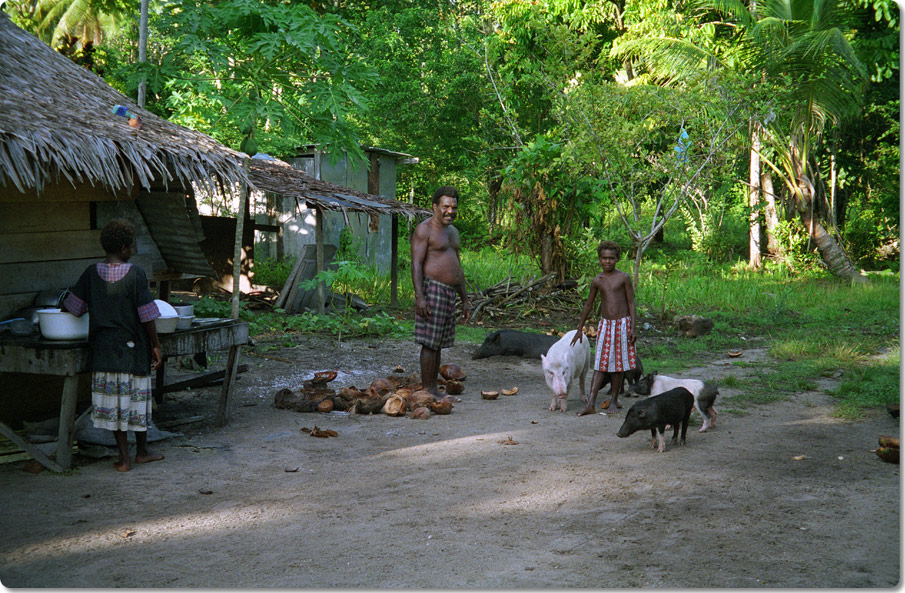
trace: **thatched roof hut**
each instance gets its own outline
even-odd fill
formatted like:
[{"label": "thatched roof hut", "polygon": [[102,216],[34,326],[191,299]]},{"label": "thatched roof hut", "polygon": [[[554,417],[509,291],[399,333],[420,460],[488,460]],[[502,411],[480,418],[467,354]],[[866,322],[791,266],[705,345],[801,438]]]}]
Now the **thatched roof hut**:
[{"label": "thatched roof hut", "polygon": [[[47,184],[65,180],[74,185],[84,183],[103,187],[114,193],[128,193],[134,186],[149,189],[155,181],[187,187],[193,182],[203,185],[233,184],[244,179],[241,162],[246,155],[228,148],[208,136],[172,123],[138,107],[131,99],[109,86],[97,75],[77,65],[13,23],[6,14],[0,12],[0,185],[16,187],[21,193],[32,189],[39,194]],[[127,118],[112,113],[115,105],[122,105],[141,118],[141,130],[131,127]]]},{"label": "thatched roof hut", "polygon": [[[0,11],[0,275],[5,281],[0,290],[0,319],[31,304],[40,291],[70,287],[87,265],[105,256],[98,241],[99,229],[112,218],[125,217],[137,224],[138,255],[132,260],[143,267],[151,280],[164,283],[171,279],[215,274],[199,246],[203,236],[194,197],[194,187],[230,191],[248,178],[242,163],[248,156],[222,145],[210,137],[165,120],[141,108],[90,71],[80,67],[19,27]],[[141,128],[131,127],[129,119],[113,113],[118,104],[141,118]]]}]

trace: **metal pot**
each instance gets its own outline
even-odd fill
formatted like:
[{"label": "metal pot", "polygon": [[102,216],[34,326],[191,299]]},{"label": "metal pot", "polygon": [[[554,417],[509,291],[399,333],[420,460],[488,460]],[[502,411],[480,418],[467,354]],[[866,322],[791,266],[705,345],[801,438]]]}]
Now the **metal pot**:
[{"label": "metal pot", "polygon": [[49,289],[40,291],[36,296],[33,303],[35,307],[42,308],[60,308],[62,303],[68,295],[70,291],[69,287],[64,289]]}]

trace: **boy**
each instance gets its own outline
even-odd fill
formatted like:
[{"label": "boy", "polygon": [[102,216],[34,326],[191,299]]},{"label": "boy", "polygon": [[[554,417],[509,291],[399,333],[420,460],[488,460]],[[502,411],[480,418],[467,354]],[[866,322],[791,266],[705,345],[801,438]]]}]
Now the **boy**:
[{"label": "boy", "polygon": [[616,269],[615,265],[621,255],[621,247],[613,241],[601,241],[597,251],[602,273],[596,276],[592,282],[588,299],[583,309],[572,344],[582,339],[584,323],[592,308],[598,291],[601,297],[600,316],[594,362],[594,374],[586,407],[578,412],[579,416],[594,413],[597,393],[607,373],[611,374],[611,396],[603,414],[616,414],[621,406],[618,402],[618,395],[622,389],[625,371],[636,367],[635,340],[636,311],[632,281],[629,275]]}]

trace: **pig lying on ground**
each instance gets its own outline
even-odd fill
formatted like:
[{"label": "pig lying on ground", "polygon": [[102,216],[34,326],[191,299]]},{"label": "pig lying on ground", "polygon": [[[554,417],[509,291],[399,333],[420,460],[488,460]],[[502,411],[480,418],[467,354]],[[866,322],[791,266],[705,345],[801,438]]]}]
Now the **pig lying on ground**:
[{"label": "pig lying on ground", "polygon": [[478,359],[501,355],[518,356],[539,359],[552,345],[558,341],[557,337],[549,335],[508,330],[498,330],[489,334],[481,345],[472,355],[472,359]]},{"label": "pig lying on ground", "polygon": [[584,339],[571,346],[570,343],[577,330],[571,330],[549,348],[546,355],[541,355],[542,366],[546,383],[554,393],[549,410],[555,410],[558,398],[561,413],[567,410],[567,399],[569,390],[573,382],[578,378],[582,400],[586,400],[585,378],[591,363],[589,341]]},{"label": "pig lying on ground", "polygon": [[[656,442],[658,452],[665,452],[664,433],[668,424],[673,426],[673,436],[669,445],[685,444],[689,419],[694,403],[694,396],[685,387],[678,387],[663,393],[638,401],[630,408],[622,425],[617,433],[617,437],[624,438],[639,430],[651,429],[651,449]],[[681,439],[677,438],[681,428]]]},{"label": "pig lying on ground", "polygon": [[704,432],[711,427],[715,427],[715,421],[717,413],[713,405],[718,394],[718,389],[715,383],[702,381],[694,379],[679,379],[661,375],[655,371],[636,382],[631,388],[634,393],[641,395],[656,395],[677,387],[683,387],[689,390],[694,398],[694,406],[702,416],[703,422],[699,432]]}]

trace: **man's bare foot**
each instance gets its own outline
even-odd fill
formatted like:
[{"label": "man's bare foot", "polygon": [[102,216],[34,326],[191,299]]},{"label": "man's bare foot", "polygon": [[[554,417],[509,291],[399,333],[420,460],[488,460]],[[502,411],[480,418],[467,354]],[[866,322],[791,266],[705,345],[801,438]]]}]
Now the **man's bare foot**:
[{"label": "man's bare foot", "polygon": [[142,456],[136,455],[135,462],[138,463],[147,463],[156,461],[164,459],[164,455],[160,454],[152,453],[154,454],[150,453]]},{"label": "man's bare foot", "polygon": [[611,400],[608,400],[602,404],[601,409],[601,413],[607,415],[615,415],[619,413],[619,410],[622,406],[617,402],[615,406],[613,405]]},{"label": "man's bare foot", "polygon": [[587,406],[581,410],[576,414],[579,416],[581,416],[595,413],[593,406]]},{"label": "man's bare foot", "polygon": [[115,469],[120,472],[126,472],[130,471],[131,467],[131,462],[127,461],[123,462],[118,461],[113,464]]}]

